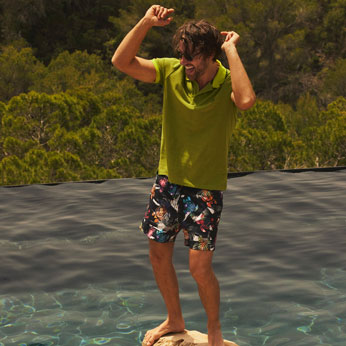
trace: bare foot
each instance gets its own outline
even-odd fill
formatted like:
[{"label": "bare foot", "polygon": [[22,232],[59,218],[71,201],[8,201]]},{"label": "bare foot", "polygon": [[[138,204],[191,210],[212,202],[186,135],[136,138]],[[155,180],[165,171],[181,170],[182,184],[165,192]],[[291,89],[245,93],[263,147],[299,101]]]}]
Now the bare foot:
[{"label": "bare foot", "polygon": [[144,346],[148,346],[152,345],[162,336],[169,333],[175,333],[184,331],[185,325],[184,321],[178,322],[170,322],[167,320],[161,324],[157,327],[153,329],[146,332],[142,345]]},{"label": "bare foot", "polygon": [[224,346],[224,341],[222,335],[221,327],[219,323],[215,325],[208,326],[208,346]]}]

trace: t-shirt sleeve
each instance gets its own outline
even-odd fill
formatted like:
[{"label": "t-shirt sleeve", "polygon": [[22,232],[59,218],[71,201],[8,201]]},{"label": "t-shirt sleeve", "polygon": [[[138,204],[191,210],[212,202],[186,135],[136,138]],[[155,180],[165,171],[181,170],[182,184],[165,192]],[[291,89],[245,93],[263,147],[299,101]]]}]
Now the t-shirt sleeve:
[{"label": "t-shirt sleeve", "polygon": [[162,83],[163,79],[164,79],[163,74],[163,69],[161,65],[163,64],[159,61],[163,59],[154,58],[156,59],[152,59],[152,61],[156,70],[156,76],[155,83]]},{"label": "t-shirt sleeve", "polygon": [[178,60],[174,58],[154,58],[156,59],[152,59],[152,61],[155,67],[156,71],[156,76],[155,83],[164,84],[164,79],[180,66],[179,60]]}]

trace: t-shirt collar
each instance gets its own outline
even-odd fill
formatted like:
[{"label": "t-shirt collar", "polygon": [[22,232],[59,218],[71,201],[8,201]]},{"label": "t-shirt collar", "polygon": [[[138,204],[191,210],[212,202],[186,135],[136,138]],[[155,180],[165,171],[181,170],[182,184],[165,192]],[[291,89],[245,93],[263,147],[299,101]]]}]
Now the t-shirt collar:
[{"label": "t-shirt collar", "polygon": [[221,63],[219,60],[216,60],[219,66],[219,68],[212,82],[212,87],[215,88],[219,88],[222,84],[224,81],[226,77],[226,69]]},{"label": "t-shirt collar", "polygon": [[[219,60],[216,60],[219,66],[218,70],[211,84],[213,88],[219,88],[223,83],[226,77],[226,69],[221,63]],[[188,81],[190,81],[188,77],[185,74],[185,79]]]}]

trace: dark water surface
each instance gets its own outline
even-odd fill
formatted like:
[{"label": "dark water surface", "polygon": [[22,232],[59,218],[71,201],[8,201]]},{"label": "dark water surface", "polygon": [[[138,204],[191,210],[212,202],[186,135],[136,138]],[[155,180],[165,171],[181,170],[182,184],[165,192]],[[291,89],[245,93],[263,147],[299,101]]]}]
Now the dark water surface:
[{"label": "dark water surface", "polygon": [[[127,346],[139,345],[145,331],[164,320],[164,306],[153,278],[147,255],[147,241],[138,228],[144,212],[153,179],[121,179],[95,183],[70,183],[54,185],[36,185],[10,188],[0,187],[0,345],[42,346],[55,345],[85,345],[89,344]],[[224,337],[241,345],[285,345],[314,346],[319,345],[346,346],[346,170],[332,172],[305,172],[301,173],[261,172],[229,180],[224,197],[225,203],[214,261],[214,266],[221,285],[221,314]],[[176,242],[175,259],[181,291],[181,297],[187,328],[206,332],[206,319],[197,293],[196,286],[188,271],[187,252],[181,234]]]}]

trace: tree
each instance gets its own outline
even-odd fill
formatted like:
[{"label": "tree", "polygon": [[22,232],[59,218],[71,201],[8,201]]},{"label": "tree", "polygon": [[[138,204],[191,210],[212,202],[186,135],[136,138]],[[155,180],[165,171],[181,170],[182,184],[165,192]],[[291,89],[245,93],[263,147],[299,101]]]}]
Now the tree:
[{"label": "tree", "polygon": [[0,15],[1,23],[2,41],[7,44],[22,38],[21,32],[32,25],[42,17],[45,13],[44,0],[33,0],[29,2],[25,0],[0,0]]},{"label": "tree", "polygon": [[71,53],[64,51],[51,61],[46,70],[43,78],[36,79],[31,89],[41,92],[45,92],[50,94],[79,89],[101,93],[115,85],[115,81],[111,87],[112,78],[109,66],[108,69],[100,57],[94,54],[88,54],[85,50],[84,52],[78,51]]},{"label": "tree", "polygon": [[47,152],[41,149],[33,149],[28,151],[22,159],[19,158],[15,155],[7,156],[0,161],[0,183],[3,185],[15,185],[41,183],[63,182],[70,181],[76,181],[96,179],[101,179],[120,178],[114,169],[112,170],[85,165],[78,156],[67,152],[55,152],[53,151]]},{"label": "tree", "polygon": [[124,129],[119,135],[116,147],[118,158],[115,163],[117,170],[121,175],[129,177],[146,177],[155,175],[158,164],[160,147],[161,121],[161,116],[153,116],[145,119],[136,118],[128,125]]},{"label": "tree", "polygon": [[333,100],[337,97],[342,96],[346,96],[346,59],[339,58],[333,65],[328,68],[325,68],[320,74],[321,79],[322,77],[323,83],[323,88],[320,93],[329,101]]},{"label": "tree", "polygon": [[317,134],[315,140],[312,144],[313,149],[316,160],[316,165],[320,167],[337,166],[342,166],[346,165],[346,112],[345,110],[344,115],[331,120],[328,120],[326,124],[318,129]]},{"label": "tree", "polygon": [[277,106],[267,101],[257,101],[256,105],[251,109],[243,113],[231,138],[229,169],[231,171],[247,171],[271,169],[279,169],[286,168],[286,162],[294,149],[292,140],[288,134],[284,119]]},{"label": "tree", "polygon": [[333,60],[337,57],[345,57],[346,51],[346,32],[345,28],[346,16],[346,4],[344,0],[332,0],[325,3],[329,4],[328,5],[327,10],[324,15],[321,25],[319,29],[319,37],[321,38],[323,50],[327,56],[335,58]]},{"label": "tree", "polygon": [[64,128],[69,131],[77,129],[84,116],[82,107],[76,98],[65,94],[48,95],[43,93],[30,92],[19,96],[13,97],[8,104],[6,115],[3,118],[2,136],[12,136],[22,140],[32,139],[39,145],[45,147],[48,141],[59,126]]},{"label": "tree", "polygon": [[296,111],[292,112],[291,116],[287,121],[291,130],[291,133],[296,137],[300,137],[304,136],[304,132],[306,134],[307,129],[317,127],[321,125],[321,122],[319,116],[319,108],[317,102],[317,98],[307,93],[299,97],[296,104]]},{"label": "tree", "polygon": [[23,48],[18,50],[12,46],[8,46],[1,49],[0,54],[0,100],[4,101],[8,101],[14,96],[28,92],[33,83],[43,77],[44,70],[43,64],[36,59],[31,48]]},{"label": "tree", "polygon": [[289,103],[293,106],[301,95],[308,92],[312,95],[319,97],[321,81],[318,73],[324,68],[331,68],[334,64],[337,57],[344,58],[346,34],[344,27],[346,16],[345,4],[344,0],[319,1],[303,0],[299,1],[293,0],[266,0],[262,1],[252,0],[195,0],[196,16],[207,18],[222,30],[236,30],[241,36],[238,49],[250,76],[253,81],[256,92],[259,97],[277,102]]},{"label": "tree", "polygon": [[[149,58],[168,56],[172,56],[173,52],[171,41],[177,27],[181,24],[188,18],[192,19],[194,16],[194,10],[195,6],[193,1],[187,1],[183,2],[178,0],[163,0],[160,4],[166,7],[175,9],[174,18],[176,19],[169,25],[164,27],[156,28],[155,27],[150,30],[142,44],[139,54],[144,57]],[[117,35],[111,40],[107,44],[112,47],[111,53],[113,53],[115,47],[120,43],[123,38],[146,12],[151,5],[153,4],[151,0],[131,0],[127,9],[125,10],[120,10],[120,15],[116,17],[111,17],[110,20],[113,24]]]},{"label": "tree", "polygon": [[339,97],[333,102],[329,104],[326,110],[320,113],[320,118],[324,125],[319,128],[316,140],[313,142],[314,153],[318,159],[319,166],[331,166],[346,165],[346,97]]},{"label": "tree", "polygon": [[2,185],[16,185],[25,184],[30,181],[30,177],[28,177],[28,171],[29,167],[26,166],[23,161],[17,157],[17,156],[14,155],[3,158],[0,163],[0,177]]},{"label": "tree", "polygon": [[[0,179],[5,184],[126,177],[154,175],[157,165],[160,136],[162,90],[159,85],[142,83],[125,76],[110,65],[110,58],[118,43],[152,4],[149,0],[63,0],[0,0]],[[177,27],[187,20],[205,18],[222,30],[236,30],[241,38],[237,47],[255,88],[259,100],[253,109],[242,113],[231,139],[230,164],[229,169],[234,171],[282,168],[296,168],[345,164],[345,96],[346,84],[345,45],[346,34],[344,26],[346,15],[345,0],[316,1],[312,0],[201,0],[195,1],[163,0],[162,5],[175,8],[174,21],[169,27],[151,29],[142,44],[139,54],[148,58],[172,55],[171,39]],[[224,56],[221,61],[228,63]]]},{"label": "tree", "polygon": [[139,117],[139,113],[135,108],[130,106],[119,105],[117,106],[112,106],[106,109],[100,114],[94,118],[90,127],[93,128],[101,133],[99,144],[98,160],[95,163],[99,166],[107,168],[114,168],[116,162],[119,158],[117,148],[117,143],[119,135],[124,129],[128,125],[132,122],[134,118]]},{"label": "tree", "polygon": [[1,128],[1,121],[6,109],[6,105],[2,102],[0,100],[0,130]]},{"label": "tree", "polygon": [[0,13],[0,21],[3,43],[7,44],[15,40],[22,38],[26,40],[37,52],[40,59],[46,63],[63,51],[86,50],[90,53],[96,53],[108,59],[108,53],[104,45],[113,35],[114,29],[112,25],[108,20],[109,16],[119,16],[119,9],[125,9],[128,2],[124,0],[35,0],[29,1],[25,0],[1,0],[0,5],[1,10]]}]

